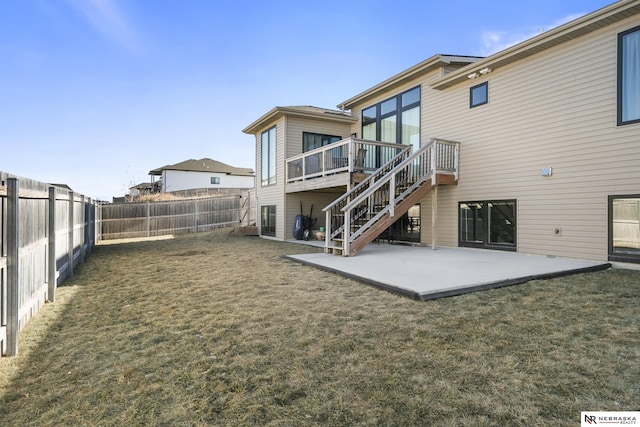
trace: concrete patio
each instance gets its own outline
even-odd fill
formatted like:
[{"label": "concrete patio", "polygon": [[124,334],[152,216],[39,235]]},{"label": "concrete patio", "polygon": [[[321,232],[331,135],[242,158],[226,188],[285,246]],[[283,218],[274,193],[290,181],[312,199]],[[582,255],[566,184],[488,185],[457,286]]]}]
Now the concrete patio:
[{"label": "concrete patio", "polygon": [[[321,253],[290,255],[285,258],[336,273],[393,292],[403,294],[417,300],[427,300],[458,295],[471,292],[519,284],[536,279],[545,279],[567,275],[604,270],[612,266],[605,262],[522,254],[511,252],[464,248],[439,247],[435,251],[428,247],[380,244],[370,244],[354,257],[345,257]],[[296,242],[318,246],[321,242]]]}]

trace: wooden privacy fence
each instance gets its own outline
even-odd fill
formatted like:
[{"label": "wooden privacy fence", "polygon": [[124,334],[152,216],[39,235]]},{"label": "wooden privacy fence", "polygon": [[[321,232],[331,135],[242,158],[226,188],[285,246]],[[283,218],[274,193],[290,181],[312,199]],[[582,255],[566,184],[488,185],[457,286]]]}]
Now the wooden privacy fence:
[{"label": "wooden privacy fence", "polygon": [[102,225],[101,238],[105,240],[112,239],[159,236],[163,235],[205,231],[237,225],[248,225],[255,216],[255,194],[252,190],[240,194],[188,200],[132,203],[115,204],[102,206],[101,227]]},{"label": "wooden privacy fence", "polygon": [[94,246],[99,236],[99,229],[96,225],[100,214],[100,207],[90,199],[65,189],[29,179],[15,177],[0,171],[0,356],[12,356],[18,353],[18,333],[46,301],[54,302],[56,287],[65,279],[73,275],[74,266],[83,262],[86,255]]}]

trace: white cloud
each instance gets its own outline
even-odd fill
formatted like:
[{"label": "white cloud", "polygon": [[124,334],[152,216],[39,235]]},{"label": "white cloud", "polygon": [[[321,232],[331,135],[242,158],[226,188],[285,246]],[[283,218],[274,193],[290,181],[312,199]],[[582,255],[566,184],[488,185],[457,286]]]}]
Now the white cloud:
[{"label": "white cloud", "polygon": [[541,25],[536,28],[530,28],[519,31],[483,31],[481,35],[482,46],[480,48],[480,56],[488,56],[512,46],[535,36],[543,32],[557,27],[585,15],[585,13],[579,13],[566,16],[549,25]]},{"label": "white cloud", "polygon": [[67,3],[74,9],[83,16],[94,29],[104,37],[126,49],[134,53],[140,51],[140,41],[138,36],[131,25],[127,20],[117,3],[117,0],[67,0]]}]

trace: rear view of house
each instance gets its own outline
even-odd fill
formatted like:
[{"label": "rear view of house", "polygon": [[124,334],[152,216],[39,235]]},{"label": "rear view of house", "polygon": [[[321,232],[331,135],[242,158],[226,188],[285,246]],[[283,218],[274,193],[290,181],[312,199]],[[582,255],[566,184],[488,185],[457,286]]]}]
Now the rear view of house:
[{"label": "rear view of house", "polygon": [[257,193],[262,235],[292,239],[291,224],[301,205],[328,208],[318,216],[319,225],[327,228],[327,252],[353,255],[377,236],[427,245],[460,246],[567,257],[640,263],[640,0],[622,0],[485,58],[444,55],[434,56],[339,104],[337,111],[311,108],[276,108],[243,130],[256,136]]}]

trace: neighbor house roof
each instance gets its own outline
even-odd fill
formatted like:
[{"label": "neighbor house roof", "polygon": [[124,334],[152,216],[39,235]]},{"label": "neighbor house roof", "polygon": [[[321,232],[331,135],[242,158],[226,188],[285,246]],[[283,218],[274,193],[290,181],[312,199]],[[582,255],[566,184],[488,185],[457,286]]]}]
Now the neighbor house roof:
[{"label": "neighbor house roof", "polygon": [[436,89],[444,89],[469,79],[474,73],[482,71],[487,72],[523,59],[545,50],[574,39],[603,27],[610,25],[624,19],[640,14],[640,0],[622,0],[538,35],[450,73],[433,82],[431,86]]},{"label": "neighbor house roof", "polygon": [[149,190],[160,189],[161,187],[161,180],[159,180],[152,183],[148,182],[144,182],[128,188],[131,190],[133,189],[142,190]]},{"label": "neighbor house roof", "polygon": [[310,106],[291,106],[281,107],[277,106],[262,116],[241,131],[248,134],[254,134],[266,125],[284,116],[288,116],[317,119],[321,118],[329,121],[347,123],[353,123],[358,120],[349,114],[342,111],[328,109]]},{"label": "neighbor house roof", "polygon": [[483,57],[437,54],[406,70],[382,82],[359,94],[339,104],[337,107],[343,110],[350,110],[354,104],[365,101],[374,97],[381,93],[399,86],[420,76],[447,65],[456,65],[463,66],[470,63],[474,63]]},{"label": "neighbor house roof", "polygon": [[207,158],[197,160],[195,159],[191,159],[172,165],[167,165],[150,171],[148,175],[161,175],[163,170],[190,171],[198,172],[223,173],[228,175],[245,176],[254,176],[254,171],[250,168],[237,168],[218,161]]}]

